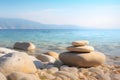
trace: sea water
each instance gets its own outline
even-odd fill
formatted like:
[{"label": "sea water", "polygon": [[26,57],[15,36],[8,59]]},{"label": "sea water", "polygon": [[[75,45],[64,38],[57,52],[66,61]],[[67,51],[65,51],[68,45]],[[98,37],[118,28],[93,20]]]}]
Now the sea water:
[{"label": "sea water", "polygon": [[120,30],[88,30],[72,29],[27,29],[19,30],[17,29],[11,30],[5,29],[7,30],[0,30],[0,47],[8,47],[12,48],[15,42],[23,41],[24,42],[33,42],[36,46],[38,49],[48,51],[56,51],[60,53],[60,52],[64,51],[64,50],[67,46],[71,46],[71,42],[73,41],[82,40],[86,40],[90,41],[90,45],[96,48],[95,49],[95,50],[100,51],[106,54],[111,55],[116,55],[120,56]]}]

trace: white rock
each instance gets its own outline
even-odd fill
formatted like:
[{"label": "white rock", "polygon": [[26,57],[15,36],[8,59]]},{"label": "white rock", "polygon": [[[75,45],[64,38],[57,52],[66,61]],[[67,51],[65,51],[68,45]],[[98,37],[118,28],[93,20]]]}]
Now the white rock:
[{"label": "white rock", "polygon": [[0,47],[0,52],[1,54],[5,54],[14,52],[18,52],[16,51],[11,49]]},{"label": "white rock", "polygon": [[1,57],[0,58],[0,72],[4,73],[4,75],[7,75],[13,72],[13,71],[17,71],[27,73],[35,73],[36,71],[36,67],[35,66],[27,54],[28,53],[19,52],[15,52],[13,53],[9,53]]},{"label": "white rock", "polygon": [[0,72],[0,80],[7,80],[5,76]]}]

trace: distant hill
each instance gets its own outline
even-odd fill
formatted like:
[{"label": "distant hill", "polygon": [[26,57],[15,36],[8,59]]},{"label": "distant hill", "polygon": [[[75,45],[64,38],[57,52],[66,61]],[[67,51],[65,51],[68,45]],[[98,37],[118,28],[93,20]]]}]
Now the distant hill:
[{"label": "distant hill", "polygon": [[80,28],[79,26],[67,25],[54,25],[44,24],[37,22],[23,19],[13,18],[0,18],[0,29],[79,29],[77,28],[81,29]]}]

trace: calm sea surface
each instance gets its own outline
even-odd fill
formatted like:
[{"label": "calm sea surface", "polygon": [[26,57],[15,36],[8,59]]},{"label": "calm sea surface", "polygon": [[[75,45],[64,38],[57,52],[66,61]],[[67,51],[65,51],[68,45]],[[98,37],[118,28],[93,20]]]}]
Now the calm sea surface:
[{"label": "calm sea surface", "polygon": [[72,41],[81,40],[88,40],[90,41],[90,45],[94,46],[96,50],[103,52],[106,54],[112,55],[116,55],[120,56],[120,30],[80,30],[60,29],[47,29],[43,30],[0,30],[0,47],[8,47],[12,48],[15,42],[22,41],[33,42],[37,47],[39,49],[46,51],[53,51],[62,52],[65,47],[70,46]]}]

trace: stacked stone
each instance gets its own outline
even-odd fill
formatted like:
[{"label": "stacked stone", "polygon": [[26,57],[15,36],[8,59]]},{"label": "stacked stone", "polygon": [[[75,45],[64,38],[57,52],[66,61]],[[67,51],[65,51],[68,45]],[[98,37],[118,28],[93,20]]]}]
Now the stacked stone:
[{"label": "stacked stone", "polygon": [[102,65],[105,61],[105,55],[102,53],[95,51],[94,52],[94,47],[90,46],[88,46],[89,42],[90,41],[84,41],[86,40],[82,41],[76,41],[72,42],[72,46],[67,47],[68,52],[64,52],[59,55],[60,60],[65,64],[67,65],[81,67],[90,67]]},{"label": "stacked stone", "polygon": [[95,50],[94,49],[92,46],[88,46],[89,42],[90,41],[74,41],[73,43],[72,41],[72,46],[68,47],[67,48],[68,51],[79,53],[89,53]]}]

